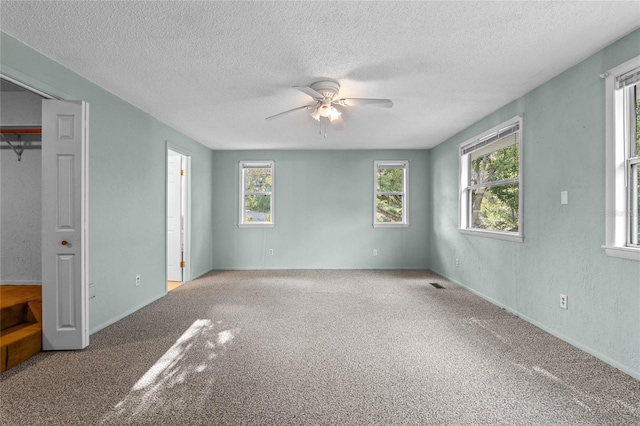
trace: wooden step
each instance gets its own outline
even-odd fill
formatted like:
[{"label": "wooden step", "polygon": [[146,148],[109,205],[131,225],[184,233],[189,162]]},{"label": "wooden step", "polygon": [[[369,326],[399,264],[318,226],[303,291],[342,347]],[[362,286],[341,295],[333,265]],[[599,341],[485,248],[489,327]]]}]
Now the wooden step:
[{"label": "wooden step", "polygon": [[41,351],[42,345],[42,315],[41,286],[27,286],[1,285],[0,290],[0,371],[4,371],[26,360]]},{"label": "wooden step", "polygon": [[10,306],[6,306],[0,309],[0,330],[4,330],[15,326],[22,323],[42,323],[42,302],[36,301],[28,301],[30,302],[20,303]]},{"label": "wooden step", "polygon": [[24,323],[5,329],[0,332],[0,371],[4,371],[28,359],[41,351],[42,345],[42,328],[40,323]]},{"label": "wooden step", "polygon": [[22,303],[17,303],[13,305],[9,306],[2,307],[0,310],[0,330],[4,330],[15,326],[26,321],[28,307],[26,302]]},{"label": "wooden step", "polygon": [[26,323],[37,323],[42,324],[42,301],[27,301]]},{"label": "wooden step", "polygon": [[41,285],[12,285],[4,284],[0,286],[0,308],[30,301],[42,301],[41,290]]}]

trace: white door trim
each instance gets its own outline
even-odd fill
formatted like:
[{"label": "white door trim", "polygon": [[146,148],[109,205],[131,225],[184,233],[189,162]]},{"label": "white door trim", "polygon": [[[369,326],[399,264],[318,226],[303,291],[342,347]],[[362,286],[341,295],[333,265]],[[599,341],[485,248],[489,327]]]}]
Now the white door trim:
[{"label": "white door trim", "polygon": [[191,152],[180,146],[166,140],[165,159],[165,224],[164,228],[165,244],[165,278],[166,276],[166,268],[167,260],[166,255],[168,247],[168,239],[166,230],[168,225],[167,198],[168,187],[167,178],[169,149],[184,156],[186,161],[184,179],[183,196],[185,201],[184,218],[184,260],[186,265],[183,270],[182,281],[185,282],[192,280],[191,257]]},{"label": "white door trim", "polygon": [[183,259],[184,248],[183,221],[183,178],[180,171],[185,169],[181,162],[185,157],[171,150],[167,158],[169,166],[167,172],[167,270],[167,277],[168,281],[183,281],[183,267],[179,264]]}]

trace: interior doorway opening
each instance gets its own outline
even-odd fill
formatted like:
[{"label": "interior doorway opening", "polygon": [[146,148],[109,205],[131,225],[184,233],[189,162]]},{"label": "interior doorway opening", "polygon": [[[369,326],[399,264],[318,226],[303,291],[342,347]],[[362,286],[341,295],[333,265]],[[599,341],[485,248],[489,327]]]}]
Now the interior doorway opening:
[{"label": "interior doorway opening", "polygon": [[189,238],[189,175],[190,157],[175,149],[167,148],[167,227],[166,231],[167,245],[167,291],[171,291],[190,279]]}]

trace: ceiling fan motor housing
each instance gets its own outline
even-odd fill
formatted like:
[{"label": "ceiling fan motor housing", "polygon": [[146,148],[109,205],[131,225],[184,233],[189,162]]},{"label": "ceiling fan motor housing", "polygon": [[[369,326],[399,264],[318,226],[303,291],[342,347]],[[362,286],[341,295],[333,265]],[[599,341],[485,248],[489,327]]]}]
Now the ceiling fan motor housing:
[{"label": "ceiling fan motor housing", "polygon": [[312,84],[309,87],[321,94],[326,98],[333,100],[336,98],[339,92],[340,86],[338,82],[327,80],[322,80],[324,81],[319,81]]}]

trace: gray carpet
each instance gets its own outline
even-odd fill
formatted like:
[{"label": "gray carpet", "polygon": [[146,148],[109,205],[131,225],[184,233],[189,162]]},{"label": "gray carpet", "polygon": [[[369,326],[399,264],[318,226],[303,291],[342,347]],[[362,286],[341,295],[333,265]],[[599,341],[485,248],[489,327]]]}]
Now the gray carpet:
[{"label": "gray carpet", "polygon": [[184,285],[136,313],[91,336],[91,345],[84,351],[43,353],[1,375],[1,419],[3,425],[144,425],[374,425],[385,424],[464,425],[640,425],[640,382],[427,271],[321,271],[258,271],[216,272]]}]

